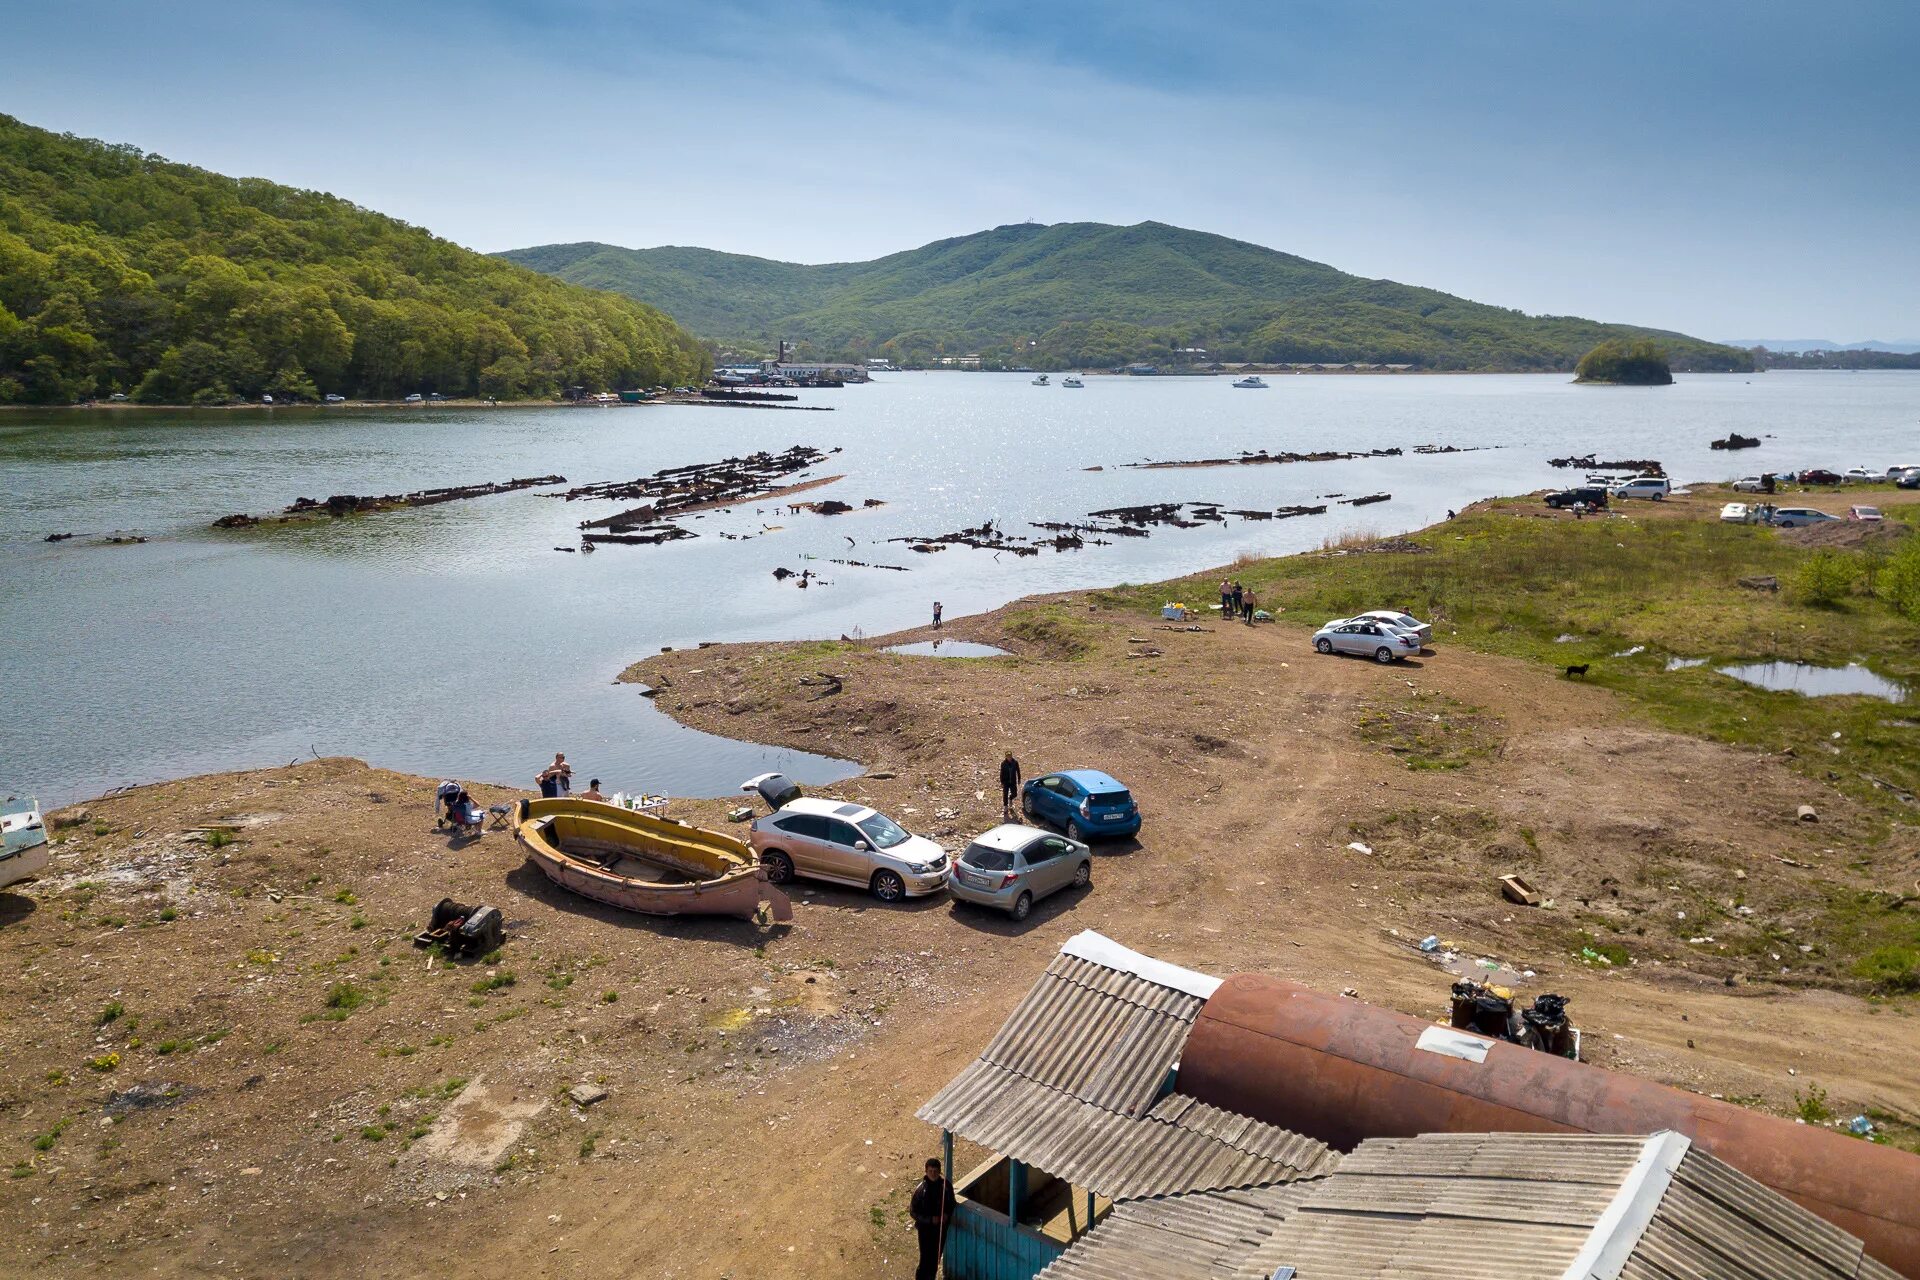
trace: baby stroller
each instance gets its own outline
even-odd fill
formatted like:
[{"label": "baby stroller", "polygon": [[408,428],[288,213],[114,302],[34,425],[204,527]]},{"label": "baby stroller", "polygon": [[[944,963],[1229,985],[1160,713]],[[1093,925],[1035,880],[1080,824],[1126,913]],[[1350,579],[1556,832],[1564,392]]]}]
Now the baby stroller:
[{"label": "baby stroller", "polygon": [[436,829],[452,828],[456,835],[465,838],[478,838],[483,834],[484,812],[459,783],[450,780],[441,782],[435,793]]}]

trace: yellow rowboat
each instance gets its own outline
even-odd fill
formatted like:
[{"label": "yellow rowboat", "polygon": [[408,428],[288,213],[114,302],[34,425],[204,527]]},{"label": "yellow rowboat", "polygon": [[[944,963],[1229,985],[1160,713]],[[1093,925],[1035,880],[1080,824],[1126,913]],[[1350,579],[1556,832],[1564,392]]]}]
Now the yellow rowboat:
[{"label": "yellow rowboat", "polygon": [[791,903],[784,893],[770,884],[750,845],[724,834],[595,801],[561,798],[517,801],[510,821],[515,839],[546,876],[565,889],[619,908],[652,915],[725,915],[754,920],[763,901],[769,903],[774,921],[791,920]]}]

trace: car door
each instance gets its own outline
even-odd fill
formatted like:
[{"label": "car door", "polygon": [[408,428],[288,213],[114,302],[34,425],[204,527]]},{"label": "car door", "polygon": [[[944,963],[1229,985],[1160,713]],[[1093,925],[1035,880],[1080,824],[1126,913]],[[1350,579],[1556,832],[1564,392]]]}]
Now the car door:
[{"label": "car door", "polygon": [[1037,899],[1063,888],[1071,879],[1073,846],[1062,838],[1050,836],[1034,842],[1023,852],[1032,870],[1033,890]]},{"label": "car door", "polygon": [[826,824],[825,849],[835,868],[832,874],[850,882],[866,884],[870,878],[874,865],[871,851],[860,849],[859,845],[866,842],[865,836],[851,823],[837,819],[829,819]]},{"label": "car door", "polygon": [[1059,788],[1065,780],[1058,775],[1048,775],[1040,779],[1034,790],[1036,816],[1045,821],[1057,824],[1064,821]]},{"label": "car door", "polygon": [[780,846],[793,861],[797,872],[811,876],[829,876],[833,874],[825,843],[826,818],[811,814],[794,814],[780,820],[775,824],[781,835]]},{"label": "car door", "polygon": [[1341,627],[1335,639],[1336,649],[1348,654],[1370,654],[1371,650],[1366,633],[1368,629],[1367,624],[1357,623],[1349,623]]}]

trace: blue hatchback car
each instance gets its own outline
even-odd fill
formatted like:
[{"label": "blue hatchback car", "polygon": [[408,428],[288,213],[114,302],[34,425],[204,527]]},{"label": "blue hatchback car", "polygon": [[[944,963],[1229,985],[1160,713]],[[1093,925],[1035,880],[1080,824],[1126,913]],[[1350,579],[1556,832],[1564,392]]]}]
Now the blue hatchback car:
[{"label": "blue hatchback car", "polygon": [[1142,823],[1139,809],[1127,787],[1109,775],[1097,770],[1078,769],[1046,774],[1026,781],[1022,790],[1022,810],[1029,819],[1048,822],[1065,831],[1069,838],[1084,842],[1100,838],[1129,836],[1138,832]]}]

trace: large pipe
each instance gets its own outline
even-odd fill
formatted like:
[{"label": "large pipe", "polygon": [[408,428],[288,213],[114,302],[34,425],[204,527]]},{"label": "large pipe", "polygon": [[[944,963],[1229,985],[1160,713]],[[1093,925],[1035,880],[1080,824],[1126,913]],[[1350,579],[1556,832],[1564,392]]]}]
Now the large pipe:
[{"label": "large pipe", "polygon": [[1274,978],[1242,974],[1228,978],[1201,1009],[1181,1057],[1176,1088],[1207,1103],[1278,1125],[1346,1150],[1371,1137],[1403,1137],[1435,1132],[1560,1132],[1638,1134],[1674,1129],[1731,1165],[1864,1241],[1868,1254],[1912,1280],[1920,1280],[1920,1157],[1817,1127],[1797,1124],[1681,1090],[1507,1043],[1493,1043],[1478,1063],[1416,1047],[1432,1023]]}]

